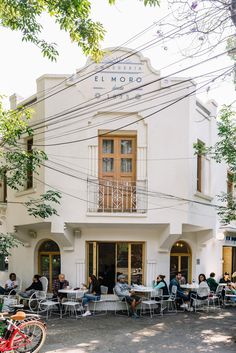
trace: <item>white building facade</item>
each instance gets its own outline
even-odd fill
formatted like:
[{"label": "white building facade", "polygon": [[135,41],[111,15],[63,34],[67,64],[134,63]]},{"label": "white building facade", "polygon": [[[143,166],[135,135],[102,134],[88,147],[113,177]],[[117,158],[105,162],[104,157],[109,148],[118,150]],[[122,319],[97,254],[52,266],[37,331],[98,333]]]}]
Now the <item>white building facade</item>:
[{"label": "white building facade", "polygon": [[[126,273],[130,282],[150,284],[157,274],[165,274],[168,280],[180,269],[188,282],[197,278],[199,273],[216,272],[218,278],[222,273],[222,243],[217,238],[216,194],[226,190],[226,168],[204,157],[195,156],[193,144],[197,142],[210,146],[216,141],[216,104],[212,100],[203,105],[196,97],[196,85],[193,80],[173,77],[161,78],[160,72],[154,70],[148,59],[141,54],[124,48],[114,51],[110,50],[100,64],[90,62],[74,75],[44,75],[37,80],[37,93],[20,104],[32,105],[34,112],[31,124],[34,129],[33,141],[25,140],[26,149],[32,145],[43,150],[48,156],[48,160],[20,192],[8,190],[7,198],[9,202],[4,211],[6,231],[15,231],[16,236],[24,242],[24,246],[14,250],[9,263],[9,272],[13,271],[28,284],[35,272],[48,276],[50,285],[59,272],[64,273],[72,286],[77,286],[86,281],[89,272],[101,276],[111,292],[118,273]],[[61,192],[62,198],[58,210],[58,215],[46,220],[40,220],[30,217],[23,206],[14,202],[24,202],[30,197],[35,197],[51,188]],[[11,98],[12,108],[17,107],[17,98],[14,94]]]}]

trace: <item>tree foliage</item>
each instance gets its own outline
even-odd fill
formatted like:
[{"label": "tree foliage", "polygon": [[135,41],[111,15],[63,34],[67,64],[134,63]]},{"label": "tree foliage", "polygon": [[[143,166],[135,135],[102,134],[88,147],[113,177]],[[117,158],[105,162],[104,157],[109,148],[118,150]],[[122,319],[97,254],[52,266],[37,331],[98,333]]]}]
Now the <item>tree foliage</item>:
[{"label": "tree foliage", "polygon": [[[33,133],[32,129],[27,125],[31,115],[31,111],[26,109],[23,107],[18,110],[4,110],[0,100],[0,134],[1,138],[0,147],[0,179],[5,182],[11,188],[18,191],[22,189],[25,186],[29,173],[38,173],[38,169],[40,166],[47,158],[46,154],[42,151],[35,149],[29,152],[21,145],[19,143],[21,137],[31,137]],[[37,200],[32,199],[24,203],[30,215],[37,217],[46,218],[58,212],[50,205],[59,202],[60,196],[57,192],[52,191],[48,191]]]},{"label": "tree foliage", "polygon": [[[100,48],[100,43],[103,39],[106,31],[100,22],[94,22],[91,18],[91,1],[85,0],[0,0],[0,26],[8,28],[14,31],[20,31],[22,34],[22,41],[31,42],[40,48],[43,55],[53,61],[57,58],[58,54],[56,43],[48,43],[45,39],[40,37],[43,28],[40,22],[40,17],[45,13],[49,14],[59,26],[61,30],[65,31],[69,34],[72,41],[77,43],[85,55],[90,55],[96,61],[100,60],[103,54]],[[46,154],[42,151],[35,149],[29,152],[19,146],[18,141],[24,136],[33,137],[33,130],[27,125],[31,115],[31,111],[23,108],[14,111],[10,110],[4,110],[2,104],[0,96],[0,179],[4,180],[11,189],[20,190],[25,184],[29,173],[37,173],[40,166],[47,158]],[[61,196],[59,192],[49,190],[37,199],[31,199],[23,204],[27,209],[29,214],[35,217],[46,218],[53,215],[57,215],[57,210],[51,205],[59,203]],[[12,234],[0,234],[0,254],[8,255],[10,249],[16,246],[20,243]],[[159,5],[159,0],[142,0],[145,6],[154,6]],[[105,0],[111,5],[115,4],[116,0]]]},{"label": "tree foliage", "polygon": [[10,251],[11,249],[19,246],[20,245],[22,245],[22,243],[20,240],[16,239],[13,233],[8,233],[6,234],[0,233],[0,255],[5,256],[5,257],[10,255]]},{"label": "tree foliage", "polygon": [[[207,147],[199,143],[194,145],[197,154],[206,155],[214,159],[218,163],[224,162],[227,164],[229,173],[230,181],[234,187],[236,183],[236,113],[233,111],[231,106],[224,105],[219,114],[218,129],[218,137],[219,139],[214,146]],[[218,213],[223,224],[228,224],[232,221],[236,221],[236,199],[233,192],[229,191],[229,193],[222,192],[217,198],[223,203],[223,206],[218,207]]]},{"label": "tree foliage", "polygon": [[167,24],[177,29],[179,28],[175,35],[176,39],[185,37],[187,39],[182,42],[181,50],[184,55],[193,57],[207,54],[222,44],[226,47],[227,41],[231,41],[235,37],[236,15],[234,5],[236,8],[236,0],[168,0],[168,3],[173,15],[172,22]]},{"label": "tree foliage", "polygon": [[[40,22],[40,16],[45,13],[49,14],[59,26],[61,30],[68,32],[72,41],[77,43],[82,49],[85,55],[91,55],[96,62],[102,58],[102,52],[100,48],[100,42],[104,39],[105,31],[103,25],[99,22],[94,22],[91,18],[91,1],[87,0],[6,0],[0,0],[0,25],[22,33],[22,40],[33,43],[39,47],[43,55],[53,61],[58,55],[56,43],[49,43],[40,37],[43,28]],[[145,6],[154,6],[159,4],[159,0],[143,0]],[[109,5],[113,5],[116,1],[114,0],[108,0]]]}]

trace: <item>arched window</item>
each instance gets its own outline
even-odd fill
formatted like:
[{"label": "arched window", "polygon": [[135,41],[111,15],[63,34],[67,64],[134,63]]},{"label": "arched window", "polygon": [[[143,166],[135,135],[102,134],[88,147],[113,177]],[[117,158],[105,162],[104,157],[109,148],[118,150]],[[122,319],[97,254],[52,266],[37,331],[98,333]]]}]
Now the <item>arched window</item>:
[{"label": "arched window", "polygon": [[183,272],[182,273],[182,274],[186,282],[190,282],[191,280],[191,267],[192,261],[191,250],[189,246],[186,242],[182,241],[178,241],[172,246],[170,254],[170,279],[174,278],[177,271]]},{"label": "arched window", "polygon": [[53,241],[52,240],[49,240],[45,241],[41,244],[39,248],[39,252],[52,252],[57,251],[55,252],[60,252],[59,246]]},{"label": "arched window", "polygon": [[45,240],[40,246],[38,252],[38,266],[39,274],[40,274],[47,277],[49,281],[49,290],[51,290],[53,281],[57,278],[61,271],[61,259],[59,246],[53,241],[51,240]]}]

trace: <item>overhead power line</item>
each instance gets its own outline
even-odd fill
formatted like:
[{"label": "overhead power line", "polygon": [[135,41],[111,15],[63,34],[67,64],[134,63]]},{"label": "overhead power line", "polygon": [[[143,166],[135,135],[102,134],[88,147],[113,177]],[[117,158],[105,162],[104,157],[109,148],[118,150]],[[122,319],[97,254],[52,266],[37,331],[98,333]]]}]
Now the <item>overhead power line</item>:
[{"label": "overhead power line", "polygon": [[[128,123],[104,133],[100,134],[97,134],[93,136],[75,140],[65,142],[50,144],[34,144],[34,146],[42,147],[45,146],[54,146],[65,145],[84,141],[93,139],[98,137],[105,136],[113,132],[118,131],[122,129],[132,125],[139,121],[145,120],[146,119],[168,108],[182,100],[186,98],[190,95],[197,91],[199,89],[205,86],[206,86],[206,84],[197,89],[195,89],[191,92],[177,99],[173,102],[164,107],[149,114],[145,116],[139,118],[133,122]],[[220,77],[226,74],[232,70],[231,68],[230,70],[228,70],[224,73],[217,76]],[[210,82],[215,81],[215,77],[214,79],[209,81]],[[208,60],[211,60],[216,57],[213,57]],[[221,53],[218,57],[222,55]]]}]

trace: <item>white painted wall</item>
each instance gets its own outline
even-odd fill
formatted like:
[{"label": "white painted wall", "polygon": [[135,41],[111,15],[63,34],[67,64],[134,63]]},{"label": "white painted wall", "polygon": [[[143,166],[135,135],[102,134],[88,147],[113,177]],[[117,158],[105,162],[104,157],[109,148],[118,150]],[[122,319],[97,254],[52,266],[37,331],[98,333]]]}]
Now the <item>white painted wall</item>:
[{"label": "white painted wall", "polygon": [[[167,83],[160,80],[160,75],[140,53],[135,53],[129,60],[139,63],[142,72],[136,76],[132,74],[119,74],[125,64],[111,66],[107,73],[100,73],[78,83],[89,72],[94,69],[95,65],[79,70],[72,80],[68,83],[68,75],[45,75],[37,80],[37,99],[45,98],[37,106],[33,122],[40,122],[44,119],[49,119],[41,134],[35,136],[34,143],[43,149],[49,157],[48,166],[55,169],[41,168],[33,192],[21,193],[9,192],[9,201],[24,201],[31,196],[36,196],[50,187],[62,191],[62,200],[58,209],[59,217],[55,216],[46,221],[30,218],[22,206],[9,204],[7,214],[8,223],[6,228],[13,230],[15,225],[20,229],[21,235],[30,246],[14,251],[14,260],[11,266],[29,282],[33,274],[37,272],[37,242],[47,238],[57,240],[61,250],[62,270],[74,286],[85,280],[85,245],[87,240],[137,240],[146,242],[146,275],[148,284],[158,272],[169,277],[169,252],[175,241],[181,239],[187,241],[192,249],[193,261],[193,274],[196,278],[198,271],[207,272],[214,270],[219,274],[221,244],[215,241],[216,225],[216,213],[215,208],[187,201],[192,200],[209,204],[217,202],[216,195],[226,187],[226,167],[210,161],[209,177],[210,183],[209,194],[196,194],[196,159],[194,155],[193,144],[198,138],[208,145],[213,144],[216,138],[216,107],[214,102],[210,102],[206,105],[197,104],[196,96],[192,93],[195,89],[195,83],[178,78],[170,78]],[[148,199],[148,210],[146,214],[105,214],[87,213],[87,178],[97,178],[98,131],[119,129],[122,125],[127,125],[123,130],[135,130],[137,134],[137,180],[146,181],[150,192]],[[128,76],[141,77],[143,83],[154,82],[137,91],[137,84],[132,82],[122,90],[121,78],[125,76],[126,80]],[[64,227],[65,223],[82,230],[82,237],[79,239],[64,235]],[[136,90],[119,97],[107,100],[115,92],[121,93],[136,87]],[[29,239],[28,229],[37,229],[37,240]],[[62,87],[63,90],[50,98],[46,96]],[[95,99],[99,85],[104,96]],[[60,123],[55,125],[55,114],[61,114]],[[77,109],[67,116],[64,111],[72,107]],[[116,56],[131,52],[122,49]],[[175,84],[174,87],[162,89],[166,84]],[[181,199],[167,198],[165,194],[176,196]],[[142,98],[129,99],[140,93]],[[69,130],[73,130],[73,134],[65,135]],[[214,248],[215,256],[209,256]],[[118,81],[110,80],[114,75]],[[49,222],[46,233],[44,226]],[[47,89],[45,97],[41,93]],[[199,257],[200,265],[195,264]],[[163,232],[164,224],[168,229]],[[81,142],[69,143],[77,140]]]}]

